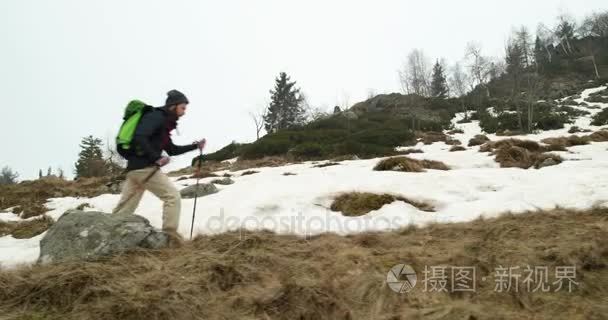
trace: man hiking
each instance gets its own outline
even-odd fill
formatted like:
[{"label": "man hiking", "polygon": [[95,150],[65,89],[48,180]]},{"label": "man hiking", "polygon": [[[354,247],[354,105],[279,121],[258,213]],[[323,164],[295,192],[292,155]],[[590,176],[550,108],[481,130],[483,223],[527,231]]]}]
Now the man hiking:
[{"label": "man hiking", "polygon": [[166,104],[162,107],[154,108],[144,113],[136,128],[132,139],[130,151],[122,155],[128,160],[126,180],[122,192],[120,201],[113,211],[114,214],[134,214],[145,190],[149,191],[164,202],[162,220],[162,229],[176,240],[182,239],[177,232],[179,223],[181,206],[181,198],[180,193],[165,174],[158,169],[169,163],[170,157],[162,155],[162,151],[166,151],[170,156],[182,154],[197,149],[202,150],[206,142],[205,138],[190,145],[179,146],[174,145],[171,139],[171,131],[176,128],[178,119],[184,115],[189,102],[184,94],[176,90],[172,90],[167,93]]}]

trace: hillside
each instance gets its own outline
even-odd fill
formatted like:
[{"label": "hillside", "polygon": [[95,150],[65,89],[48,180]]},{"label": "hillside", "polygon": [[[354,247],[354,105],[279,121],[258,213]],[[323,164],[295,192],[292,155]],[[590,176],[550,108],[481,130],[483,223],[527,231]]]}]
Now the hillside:
[{"label": "hillside", "polygon": [[[75,263],[0,271],[0,312],[4,319],[302,319],[604,319],[608,311],[606,303],[608,271],[608,252],[604,244],[608,241],[608,225],[606,208],[582,212],[562,210],[543,211],[456,224],[434,224],[425,228],[406,228],[391,232],[371,232],[345,237],[329,234],[306,238],[260,231],[246,231],[199,237],[181,249],[130,253],[101,262]],[[423,275],[426,269],[435,266],[474,267],[476,272],[474,286],[477,292],[457,292],[452,289],[451,267],[446,267],[446,292],[439,292],[441,279]],[[390,289],[385,281],[390,269],[400,263],[410,264],[419,276],[414,291],[400,294]],[[520,276],[517,292],[513,281],[510,289],[498,292],[496,288],[501,283],[500,267],[519,267],[512,273]],[[548,269],[547,292],[536,289],[543,283],[538,280],[526,281],[528,266]],[[568,280],[555,278],[558,267],[577,265],[575,282],[569,293]]]}]

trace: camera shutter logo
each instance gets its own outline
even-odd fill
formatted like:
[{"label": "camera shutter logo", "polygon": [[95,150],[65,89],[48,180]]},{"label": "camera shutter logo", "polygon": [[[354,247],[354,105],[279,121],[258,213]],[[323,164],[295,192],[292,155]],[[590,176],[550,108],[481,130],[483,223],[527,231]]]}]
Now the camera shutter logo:
[{"label": "camera shutter logo", "polygon": [[411,266],[404,264],[399,264],[392,267],[389,271],[387,275],[387,283],[390,289],[398,293],[405,293],[411,291],[415,286],[417,281],[417,277],[415,271]]}]

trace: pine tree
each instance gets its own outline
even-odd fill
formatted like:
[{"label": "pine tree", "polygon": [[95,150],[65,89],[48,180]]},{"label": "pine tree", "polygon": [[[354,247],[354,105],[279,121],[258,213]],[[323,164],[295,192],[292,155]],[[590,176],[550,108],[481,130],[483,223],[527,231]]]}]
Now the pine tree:
[{"label": "pine tree", "polygon": [[290,82],[290,78],[285,72],[281,72],[275,81],[275,89],[270,91],[271,95],[271,101],[264,119],[266,131],[270,133],[279,130],[287,128],[291,126],[301,124],[305,122],[305,111],[302,105],[303,101],[299,88],[295,87],[296,81]]},{"label": "pine tree", "polygon": [[106,164],[103,158],[102,149],[102,141],[103,140],[89,136],[82,139],[80,146],[81,150],[79,154],[79,158],[75,165],[75,170],[76,178],[87,177],[97,177],[106,175],[107,171]]},{"label": "pine tree", "polygon": [[520,46],[515,42],[511,42],[507,45],[505,58],[506,66],[506,70],[509,75],[516,77],[520,75],[524,68],[524,59],[522,50]]},{"label": "pine tree", "polygon": [[528,30],[525,26],[521,26],[519,30],[516,33],[517,43],[521,51],[522,55],[522,62],[524,67],[527,67],[531,65],[531,45],[530,34]]},{"label": "pine tree", "polygon": [[6,185],[13,184],[17,183],[17,179],[19,175],[17,172],[13,171],[10,167],[6,166],[5,165],[0,172],[0,185]]},{"label": "pine tree", "polygon": [[442,65],[437,61],[433,68],[433,71],[431,85],[431,96],[439,98],[446,98],[448,94],[448,89],[447,82]]},{"label": "pine tree", "polygon": [[52,168],[49,166],[47,170],[47,172],[46,177],[50,177],[52,174]]},{"label": "pine tree", "polygon": [[40,180],[43,176],[42,171],[43,170],[39,169],[39,174],[38,175]]}]

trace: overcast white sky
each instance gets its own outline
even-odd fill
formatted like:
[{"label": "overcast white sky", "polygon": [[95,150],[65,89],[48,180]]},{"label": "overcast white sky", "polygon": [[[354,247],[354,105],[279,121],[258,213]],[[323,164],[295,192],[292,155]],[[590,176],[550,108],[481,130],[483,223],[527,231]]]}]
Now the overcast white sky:
[{"label": "overcast white sky", "polygon": [[[346,100],[352,104],[365,98],[370,88],[379,93],[399,91],[397,72],[409,50],[421,47],[430,58],[446,58],[449,63],[462,59],[466,43],[473,40],[482,43],[486,54],[500,55],[512,26],[527,25],[534,31],[538,22],[554,25],[557,14],[569,12],[577,19],[593,11],[608,9],[607,0],[574,0],[396,1],[383,0],[367,1],[296,1],[276,0],[244,1],[60,0],[1,0],[0,7],[0,166],[7,165],[17,170],[23,179],[36,177],[39,168],[60,167],[71,174],[79,151],[78,145],[82,137],[90,134],[104,138],[113,138],[120,124],[122,110],[129,100],[136,98],[161,106],[168,90],[175,88],[185,92],[191,102],[187,116],[180,121],[180,136],[173,136],[176,143],[188,143],[201,137],[208,137],[208,151],[216,150],[233,140],[245,142],[255,138],[255,130],[247,112],[264,104],[279,72],[286,71],[307,95],[312,105],[329,108]],[[175,160],[186,163],[196,154],[192,153]]]}]

